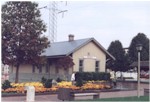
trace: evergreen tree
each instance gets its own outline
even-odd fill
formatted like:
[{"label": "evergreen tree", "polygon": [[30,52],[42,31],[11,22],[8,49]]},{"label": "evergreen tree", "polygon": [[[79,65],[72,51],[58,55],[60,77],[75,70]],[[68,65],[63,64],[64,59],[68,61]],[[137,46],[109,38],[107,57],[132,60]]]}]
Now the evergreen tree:
[{"label": "evergreen tree", "polygon": [[40,18],[41,16],[40,12],[38,8],[37,9],[38,5],[37,3],[27,2],[21,2],[19,1],[15,2],[9,1],[2,5],[2,18],[1,22],[2,26],[2,59],[3,63],[14,64],[16,67],[16,75],[15,82],[18,82],[18,80],[19,66],[24,63],[38,64],[35,62],[39,62],[40,55],[44,52],[44,49],[48,47],[50,43],[46,37],[42,33],[46,31],[46,26]]},{"label": "evergreen tree", "polygon": [[112,42],[111,43],[108,49],[108,52],[113,55],[116,59],[117,60],[111,60],[107,62],[107,68],[111,69],[116,72],[117,71],[124,71],[128,70],[127,64],[126,60],[127,62],[127,57],[125,56],[125,52],[120,41],[118,40]]},{"label": "evergreen tree", "polygon": [[137,44],[142,44],[142,48],[143,46],[141,53],[141,61],[148,61],[149,59],[149,40],[145,34],[143,33],[138,33],[137,36],[136,36],[133,38],[129,47],[129,53],[130,63],[134,63],[133,62],[138,60],[138,53],[136,48]]}]

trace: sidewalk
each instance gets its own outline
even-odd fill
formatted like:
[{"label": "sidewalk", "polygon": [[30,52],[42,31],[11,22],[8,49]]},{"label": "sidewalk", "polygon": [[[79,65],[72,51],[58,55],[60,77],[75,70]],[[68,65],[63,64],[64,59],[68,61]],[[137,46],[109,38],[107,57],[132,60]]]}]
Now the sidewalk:
[{"label": "sidewalk", "polygon": [[[100,98],[106,98],[121,97],[136,96],[137,96],[137,90],[129,90],[127,91],[122,91],[108,92],[101,92],[100,94]],[[35,102],[41,102],[48,101],[46,102],[50,101],[48,102],[55,101],[62,101],[57,98],[57,94],[53,94],[55,95],[36,95],[35,98]],[[17,101],[22,102],[26,102],[26,96],[12,96],[10,97],[2,97],[1,100],[3,102],[8,102],[12,101],[11,102],[15,101],[15,102]],[[76,100],[81,99],[79,100],[84,99],[92,99],[92,97],[88,96],[84,97],[78,97],[74,99]],[[144,95],[144,91],[142,89],[140,95],[142,96]]]},{"label": "sidewalk", "polygon": [[[57,95],[55,94],[53,95],[36,95],[35,98],[35,102],[37,102],[41,101],[42,102],[47,101],[51,102],[49,101],[62,101],[58,99],[57,100]],[[11,102],[15,101],[16,102],[17,101],[22,102],[26,102],[26,96],[12,96],[10,97],[3,97],[1,98],[1,102],[9,102],[7,101]]]}]

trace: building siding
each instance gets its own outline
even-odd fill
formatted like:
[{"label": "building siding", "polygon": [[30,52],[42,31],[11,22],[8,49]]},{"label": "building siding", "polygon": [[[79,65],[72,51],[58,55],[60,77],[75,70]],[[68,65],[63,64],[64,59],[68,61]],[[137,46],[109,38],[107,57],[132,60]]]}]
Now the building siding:
[{"label": "building siding", "polygon": [[[58,77],[62,79],[69,80],[70,80],[70,79],[72,72],[72,68],[70,68],[69,67],[68,72],[67,74],[64,70],[64,68],[58,68],[59,72],[58,70],[59,73],[56,73],[56,69],[55,64],[54,62],[53,64],[49,66],[49,72],[46,72],[46,68],[44,65],[42,68],[42,73],[39,73],[39,70],[36,66],[35,71],[36,72],[32,73],[32,65],[27,64],[21,65],[20,64],[19,73],[19,82],[34,81],[41,81],[41,78],[44,77],[50,79],[57,79]],[[16,81],[15,80],[16,67],[9,66],[9,71],[10,69],[9,73],[9,77],[10,75],[9,80],[12,82]]]},{"label": "building siding", "polygon": [[[64,70],[64,68],[58,68],[59,72],[60,73],[56,73],[56,69],[55,64],[56,64],[54,60],[52,61],[50,66],[49,67],[49,72],[46,72],[46,70],[45,65],[42,69],[42,73],[39,73],[39,69],[35,68],[35,73],[32,73],[32,65],[25,65],[25,64],[20,66],[19,73],[19,80],[20,82],[29,81],[40,81],[43,76],[47,78],[56,79],[59,77],[59,78],[63,79],[70,80],[71,75],[73,71],[79,71],[79,59],[83,59],[84,61],[84,67],[83,71],[86,72],[95,72],[95,63],[97,59],[100,63],[99,62],[100,67],[99,72],[105,72],[106,55],[92,40],[91,42],[90,42],[79,49],[73,53],[72,54],[73,61],[75,65],[74,64],[73,68],[69,68],[69,70],[68,75]],[[13,81],[15,80],[15,76],[16,68],[10,66],[10,81],[14,82]],[[89,57],[85,59],[85,56],[87,56]],[[91,59],[94,58],[96,59]]]},{"label": "building siding", "polygon": [[[101,50],[94,42],[90,42],[78,50],[73,53],[73,60],[75,64],[73,68],[74,71],[79,71],[79,59],[84,59],[84,69],[82,69],[86,72],[91,72],[89,71],[95,72],[95,60],[101,61],[100,62],[100,67],[99,71],[101,72],[105,72],[106,55],[102,50],[101,52]],[[86,59],[83,57],[88,56],[92,58],[87,59],[89,58]],[[91,59],[93,58],[91,57],[96,57],[96,59]]]}]

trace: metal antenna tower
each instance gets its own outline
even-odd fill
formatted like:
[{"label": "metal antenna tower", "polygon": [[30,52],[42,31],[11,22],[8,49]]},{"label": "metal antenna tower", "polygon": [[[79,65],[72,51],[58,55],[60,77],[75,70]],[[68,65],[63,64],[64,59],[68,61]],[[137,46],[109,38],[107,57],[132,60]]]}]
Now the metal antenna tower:
[{"label": "metal antenna tower", "polygon": [[56,1],[52,1],[51,3],[50,1],[50,7],[51,9],[49,11],[49,32],[50,38],[49,36],[51,43],[55,41],[56,41],[57,27],[57,5]]},{"label": "metal antenna tower", "polygon": [[[67,10],[58,10],[58,5],[56,1],[52,1],[49,3],[49,7],[45,6],[38,9],[43,9],[44,8],[49,10],[49,36],[48,37],[51,43],[55,42],[57,37],[57,14],[62,13],[62,18],[64,14],[64,12],[67,12]],[[67,5],[67,2],[66,3]]]}]

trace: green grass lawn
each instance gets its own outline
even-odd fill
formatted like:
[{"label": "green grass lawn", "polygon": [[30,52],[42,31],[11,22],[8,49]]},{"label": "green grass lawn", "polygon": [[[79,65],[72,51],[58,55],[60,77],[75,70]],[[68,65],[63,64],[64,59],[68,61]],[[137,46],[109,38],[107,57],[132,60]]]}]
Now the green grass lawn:
[{"label": "green grass lawn", "polygon": [[136,95],[135,97],[128,97],[114,98],[105,98],[101,99],[87,100],[83,100],[86,101],[149,101],[149,96],[141,96],[139,99]]}]

